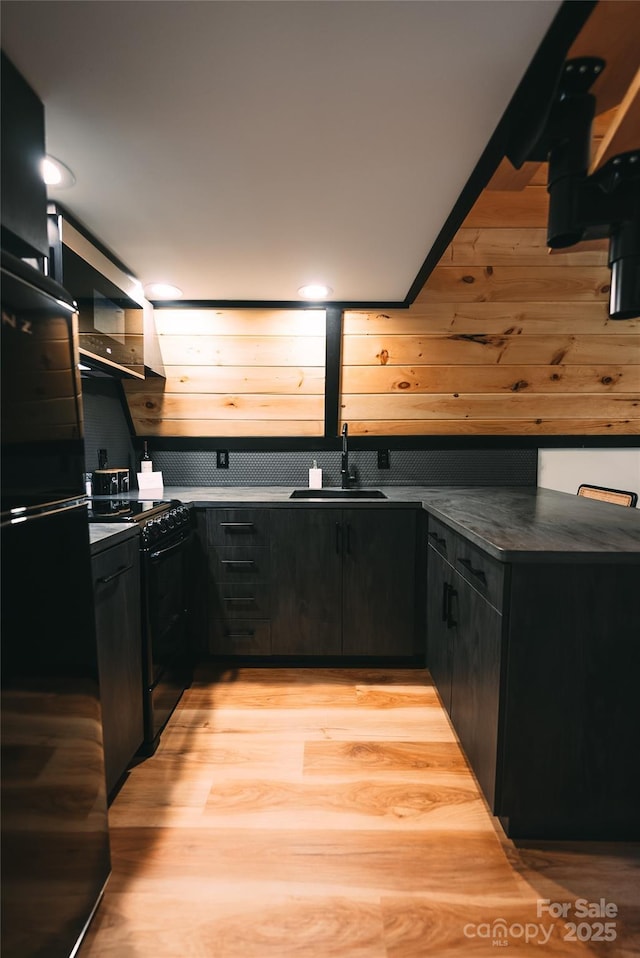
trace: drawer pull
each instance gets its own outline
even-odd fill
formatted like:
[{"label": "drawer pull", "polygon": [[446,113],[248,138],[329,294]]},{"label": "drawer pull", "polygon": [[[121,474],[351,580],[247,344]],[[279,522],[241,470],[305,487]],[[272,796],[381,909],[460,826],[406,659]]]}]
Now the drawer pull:
[{"label": "drawer pull", "polygon": [[484,585],[486,585],[486,576],[483,570],[478,568],[473,567],[471,560],[462,558],[459,558],[459,562],[469,573],[471,575]]},{"label": "drawer pull", "polygon": [[251,559],[247,560],[232,559],[230,560],[221,560],[221,564],[226,566],[237,567],[252,567],[255,565],[255,561]]},{"label": "drawer pull", "polygon": [[229,638],[233,639],[240,638],[249,638],[255,636],[255,630],[247,629],[248,630],[228,631],[224,631],[225,638]]},{"label": "drawer pull", "polygon": [[428,536],[438,544],[438,545],[446,547],[446,539],[440,536],[435,532],[431,531]]},{"label": "drawer pull", "polygon": [[122,566],[113,573],[107,576],[101,577],[96,580],[100,584],[107,584],[116,579],[134,567],[131,564],[126,566]]},{"label": "drawer pull", "polygon": [[221,522],[220,527],[226,530],[231,532],[238,531],[248,531],[254,528],[254,522]]},{"label": "drawer pull", "polygon": [[245,597],[223,597],[223,601],[229,603],[250,603],[256,601],[255,596],[247,596]]}]

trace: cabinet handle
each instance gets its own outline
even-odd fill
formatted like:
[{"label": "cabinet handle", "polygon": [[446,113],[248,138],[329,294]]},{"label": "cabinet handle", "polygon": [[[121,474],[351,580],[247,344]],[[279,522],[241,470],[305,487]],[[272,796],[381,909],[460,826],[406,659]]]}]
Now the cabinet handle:
[{"label": "cabinet handle", "polygon": [[443,581],[442,604],[442,610],[441,617],[442,621],[447,621],[448,617],[448,594],[450,587],[449,583]]},{"label": "cabinet handle", "polygon": [[219,527],[229,531],[245,531],[250,530],[254,528],[254,522],[221,522]]},{"label": "cabinet handle", "polygon": [[457,590],[447,583],[445,583],[446,591],[446,623],[448,629],[455,627],[457,623],[453,616],[452,609],[452,600],[458,596]]},{"label": "cabinet handle", "polygon": [[255,596],[246,596],[244,597],[223,597],[223,601],[229,603],[246,603],[255,602]]},{"label": "cabinet handle", "polygon": [[486,585],[486,576],[483,570],[474,568],[470,559],[459,558],[459,563],[475,578],[484,585]]},{"label": "cabinet handle", "polygon": [[255,563],[254,560],[241,560],[234,559],[230,560],[221,560],[221,564],[227,566],[253,567]]},{"label": "cabinet handle", "polygon": [[438,544],[438,545],[446,547],[446,539],[440,536],[435,532],[431,531],[428,536]]},{"label": "cabinet handle", "polygon": [[116,579],[134,567],[131,564],[126,566],[122,566],[113,573],[107,576],[101,577],[96,580],[100,584],[107,584]]},{"label": "cabinet handle", "polygon": [[342,551],[342,528],[341,523],[336,522],[335,526],[336,534],[336,552],[339,556]]},{"label": "cabinet handle", "polygon": [[225,638],[242,638],[253,637],[255,634],[255,630],[247,629],[248,630],[228,631],[228,630],[224,632]]}]

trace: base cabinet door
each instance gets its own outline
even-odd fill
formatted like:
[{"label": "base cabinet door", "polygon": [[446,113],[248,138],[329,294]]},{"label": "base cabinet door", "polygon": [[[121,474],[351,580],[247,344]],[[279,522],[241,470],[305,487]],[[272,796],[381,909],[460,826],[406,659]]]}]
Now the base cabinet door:
[{"label": "base cabinet door", "polygon": [[137,536],[98,553],[92,560],[98,657],[107,794],[111,794],[142,744],[144,735],[139,549]]},{"label": "base cabinet door", "polygon": [[451,606],[453,602],[452,581],[453,570],[434,548],[429,547],[427,564],[428,570],[427,637],[427,646],[426,663],[446,711],[451,713],[451,686],[454,631]]},{"label": "base cabinet door", "polygon": [[340,655],[342,651],[342,525],[341,510],[307,509],[278,509],[272,535],[273,607],[272,628],[272,651],[274,655]]},{"label": "base cabinet door", "polygon": [[412,510],[375,508],[365,509],[298,508],[274,511],[272,534],[272,650],[274,655],[338,655],[360,657],[385,656],[411,656],[415,654],[417,512]]},{"label": "base cabinet door", "polygon": [[342,651],[345,656],[412,656],[414,651],[416,609],[415,601],[417,514],[412,510],[374,509],[343,510],[343,612]]},{"label": "base cabinet door", "polygon": [[502,629],[502,616],[470,585],[460,575],[453,573],[451,600],[455,638],[451,675],[451,719],[467,756],[489,805],[493,810],[496,796],[496,784]]}]

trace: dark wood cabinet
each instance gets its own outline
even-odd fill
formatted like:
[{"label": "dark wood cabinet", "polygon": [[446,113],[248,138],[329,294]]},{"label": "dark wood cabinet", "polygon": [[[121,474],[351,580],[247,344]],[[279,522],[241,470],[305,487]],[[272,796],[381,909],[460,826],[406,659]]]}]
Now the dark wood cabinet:
[{"label": "dark wood cabinet", "polygon": [[206,525],[207,545],[207,578],[206,585],[209,652],[214,655],[271,655],[271,617],[270,510],[262,508],[207,509]]},{"label": "dark wood cabinet", "polygon": [[142,744],[144,735],[139,548],[137,536],[93,554],[92,562],[98,657],[107,793],[110,797]]},{"label": "dark wood cabinet", "polygon": [[495,796],[502,631],[503,619],[500,611],[491,604],[489,597],[501,594],[502,568],[470,545],[433,521],[430,526],[428,567],[429,571],[428,642],[427,663],[444,705],[450,716],[464,750],[489,803],[493,807]]},{"label": "dark wood cabinet", "polygon": [[342,651],[344,655],[361,656],[410,656],[414,654],[416,619],[415,597],[417,518],[416,510],[380,509],[343,510],[343,603]]},{"label": "dark wood cabinet", "polygon": [[461,743],[489,804],[493,806],[495,797],[501,652],[502,646],[502,617],[472,585],[454,570],[451,580],[449,599],[451,610],[451,626],[449,631],[453,634],[453,650],[451,667],[450,716]]},{"label": "dark wood cabinet", "polygon": [[499,817],[508,835],[517,838],[637,840],[640,835],[637,812],[639,772],[629,756],[635,754],[639,729],[636,706],[640,618],[637,560],[590,562],[579,558],[560,561],[541,553],[518,562],[500,562],[466,539],[430,516],[428,562],[427,664],[492,812]]},{"label": "dark wood cabinet", "polygon": [[451,707],[452,662],[454,633],[451,619],[452,585],[452,569],[438,553],[430,547],[428,554],[427,649],[427,664],[445,709],[450,715]]},{"label": "dark wood cabinet", "polygon": [[47,204],[46,187],[42,178],[41,163],[45,155],[45,125],[43,104],[3,51],[1,57],[1,87],[2,146],[1,150],[2,182],[1,195],[2,247],[19,257],[45,258],[49,252],[47,229]]},{"label": "dark wood cabinet", "polygon": [[342,541],[342,510],[304,509],[278,509],[272,537],[273,598],[272,641],[273,653],[279,655],[340,655],[342,651]]},{"label": "dark wood cabinet", "polygon": [[406,657],[415,655],[416,619],[416,564],[417,510],[375,508],[368,509],[337,509],[315,508],[278,510],[272,532],[273,592],[272,642],[273,654],[280,654]]}]

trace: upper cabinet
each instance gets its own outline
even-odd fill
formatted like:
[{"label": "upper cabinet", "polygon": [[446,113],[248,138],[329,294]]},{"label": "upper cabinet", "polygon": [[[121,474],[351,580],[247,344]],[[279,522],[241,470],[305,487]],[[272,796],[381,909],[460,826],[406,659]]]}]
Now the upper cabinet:
[{"label": "upper cabinet", "polygon": [[2,126],[1,165],[2,169],[1,202],[2,247],[18,257],[42,259],[48,255],[46,200],[46,189],[41,173],[41,164],[45,154],[44,108],[38,97],[3,52],[1,58],[1,108]]}]

